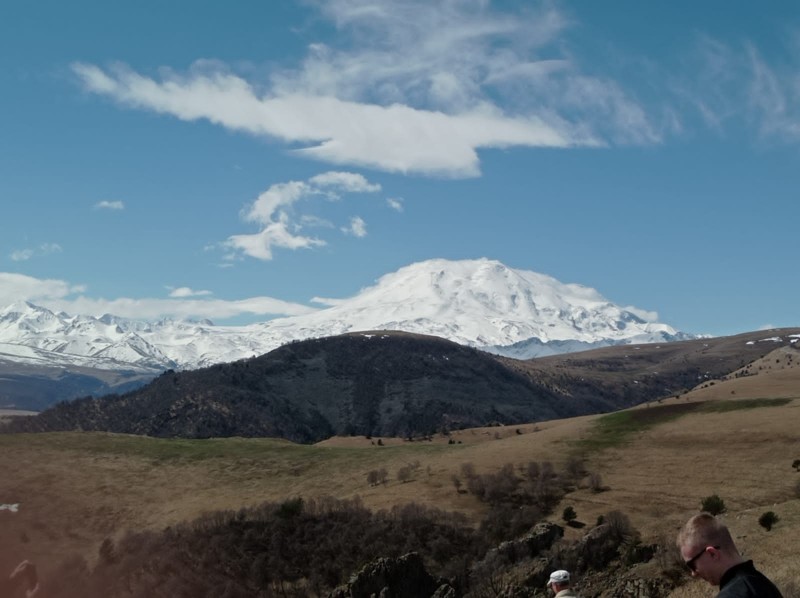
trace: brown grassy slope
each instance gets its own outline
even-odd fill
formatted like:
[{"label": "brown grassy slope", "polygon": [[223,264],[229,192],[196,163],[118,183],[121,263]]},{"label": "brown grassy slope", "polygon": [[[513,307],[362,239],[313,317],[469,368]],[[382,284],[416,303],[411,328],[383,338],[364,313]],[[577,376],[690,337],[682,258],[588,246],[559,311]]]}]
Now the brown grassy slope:
[{"label": "brown grassy slope", "polygon": [[[800,328],[787,328],[752,332],[737,335],[669,343],[615,346],[583,352],[552,356],[524,361],[504,360],[506,365],[525,373],[533,379],[567,398],[576,401],[591,399],[629,407],[654,398],[674,396],[739,370],[779,348],[795,356],[794,362],[800,361]],[[753,367],[746,372],[753,374],[773,372],[779,364],[774,364],[773,369]]]},{"label": "brown grassy slope", "polygon": [[[261,439],[167,440],[114,435],[77,433],[0,436],[0,503],[21,503],[18,514],[0,510],[0,564],[26,558],[38,561],[44,570],[74,551],[92,557],[104,537],[120,535],[126,529],[160,529],[212,509],[227,509],[295,496],[360,496],[369,507],[380,508],[414,500],[479,517],[484,507],[467,494],[457,494],[450,480],[464,462],[472,462],[479,472],[494,471],[506,463],[551,460],[558,466],[579,448],[578,440],[590,441],[597,415],[532,425],[466,430],[452,437],[462,443],[449,446],[443,437],[429,442],[384,441],[388,446],[376,446],[366,439],[333,439],[319,446],[298,446],[287,442]],[[648,541],[665,533],[671,538],[681,523],[697,510],[701,498],[717,492],[730,508],[726,517],[744,549],[771,575],[800,584],[796,555],[800,544],[800,501],[792,491],[800,476],[790,465],[800,454],[800,399],[784,405],[726,412],[694,412],[635,434],[617,446],[587,453],[587,468],[601,475],[608,491],[597,494],[584,487],[570,494],[553,514],[556,521],[565,505],[574,505],[580,521],[593,524],[597,516],[615,508],[628,514]],[[662,404],[694,405],[712,395],[731,401],[763,397],[800,395],[800,368],[784,368],[699,388],[682,398],[665,400]],[[390,480],[386,486],[368,487],[366,473],[381,466],[389,470]],[[782,520],[767,534],[757,523],[759,514],[773,509]],[[395,481],[400,466],[419,461],[413,480],[405,484]]]},{"label": "brown grassy slope", "polygon": [[[699,402],[718,401],[725,405],[744,404],[753,399],[781,397],[793,399],[785,405],[719,412],[693,411],[684,416],[637,434],[624,444],[589,457],[590,467],[600,474],[609,490],[599,493],[580,490],[566,497],[556,512],[572,504],[582,521],[591,522],[612,508],[627,513],[646,538],[672,540],[683,522],[698,511],[701,499],[715,493],[724,499],[729,512],[723,515],[743,553],[780,584],[795,584],[795,589],[800,588],[800,560],[797,556],[800,545],[800,474],[791,468],[792,461],[800,457],[800,366],[797,349],[783,348],[767,354],[750,369],[760,373],[746,377],[730,376],[723,380],[707,381],[680,398],[665,399],[658,405],[637,407],[638,411],[674,406],[690,408]],[[676,598],[713,595],[705,582],[696,581],[673,592]],[[770,533],[758,525],[758,517],[767,510],[775,511],[782,519]]]}]

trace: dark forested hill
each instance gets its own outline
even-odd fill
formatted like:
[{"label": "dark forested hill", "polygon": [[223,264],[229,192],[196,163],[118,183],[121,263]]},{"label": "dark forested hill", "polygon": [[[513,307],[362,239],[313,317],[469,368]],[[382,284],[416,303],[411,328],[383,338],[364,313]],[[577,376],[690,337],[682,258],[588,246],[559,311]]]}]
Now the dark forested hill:
[{"label": "dark forested hill", "polygon": [[489,425],[493,423],[513,424],[609,411],[681,393],[705,381],[728,375],[777,347],[797,341],[800,328],[723,337],[653,345],[628,345],[525,361],[502,358],[435,337],[398,332],[357,333],[291,343],[262,356],[192,371],[166,372],[145,387],[126,394],[63,402],[35,417],[16,418],[5,428],[12,431],[93,430],[171,437],[269,436],[310,443],[335,435],[420,436],[450,429]]},{"label": "dark forested hill", "polygon": [[572,415],[574,410],[528,377],[505,366],[491,355],[438,338],[394,332],[377,332],[372,334],[362,333],[291,343],[262,356],[188,372],[168,371],[143,388],[127,394],[77,400],[57,405],[33,418],[21,418],[13,423],[15,429],[42,430],[84,429],[160,436],[201,437],[228,436],[274,436],[301,442],[313,442],[338,434],[408,436],[431,433],[446,429],[484,425],[492,422],[509,423],[549,419]]}]

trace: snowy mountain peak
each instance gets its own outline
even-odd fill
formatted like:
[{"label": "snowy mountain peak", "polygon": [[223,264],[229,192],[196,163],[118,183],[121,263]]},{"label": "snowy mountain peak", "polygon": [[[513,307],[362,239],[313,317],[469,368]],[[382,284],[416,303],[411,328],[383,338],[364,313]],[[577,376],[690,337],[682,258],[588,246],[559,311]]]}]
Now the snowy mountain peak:
[{"label": "snowy mountain peak", "polygon": [[510,268],[495,260],[482,259],[453,261],[432,259],[407,266],[385,275],[350,299],[338,301],[333,306],[304,315],[282,318],[248,326],[215,326],[209,321],[192,322],[166,319],[155,322],[136,321],[105,314],[100,317],[59,315],[26,302],[13,304],[0,312],[0,341],[6,347],[28,347],[54,355],[95,357],[109,363],[125,363],[156,368],[194,368],[261,354],[291,341],[365,330],[400,330],[437,336],[493,352],[523,358],[622,343],[663,341],[691,338],[635,309],[615,306],[594,289],[578,284],[566,284],[544,274]]},{"label": "snowy mountain peak", "polygon": [[510,268],[497,261],[486,259],[454,261],[435,259],[410,265],[380,278],[375,285],[332,307],[310,314],[272,321],[263,326],[276,330],[285,327],[313,330],[325,336],[355,330],[394,329],[438,335],[460,343],[483,348],[491,347],[497,349],[535,338],[544,344],[553,341],[576,341],[591,345],[602,342],[612,343],[643,335],[677,335],[676,331],[667,325],[647,321],[639,314],[612,304],[594,289],[576,284],[565,284],[549,276]]}]

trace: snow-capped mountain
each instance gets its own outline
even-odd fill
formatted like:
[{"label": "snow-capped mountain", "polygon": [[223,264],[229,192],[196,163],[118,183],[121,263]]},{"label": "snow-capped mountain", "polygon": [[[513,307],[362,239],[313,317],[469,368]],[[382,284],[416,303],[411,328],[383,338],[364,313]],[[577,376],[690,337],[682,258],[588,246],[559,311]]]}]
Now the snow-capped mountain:
[{"label": "snow-capped mountain", "polygon": [[455,261],[436,259],[415,263],[385,276],[353,297],[307,315],[282,318],[246,326],[215,326],[209,322],[172,321],[142,322],[106,315],[99,317],[58,313],[27,303],[12,304],[0,312],[0,360],[26,362],[50,360],[52,365],[90,362],[94,367],[108,369],[127,367],[161,370],[169,368],[195,368],[262,354],[290,341],[363,330],[398,330],[433,335],[500,354],[525,358],[623,343],[645,343],[694,338],[661,323],[647,320],[634,308],[623,308],[606,300],[596,290],[576,284],[565,284],[543,274],[508,268],[499,262],[486,259]]}]

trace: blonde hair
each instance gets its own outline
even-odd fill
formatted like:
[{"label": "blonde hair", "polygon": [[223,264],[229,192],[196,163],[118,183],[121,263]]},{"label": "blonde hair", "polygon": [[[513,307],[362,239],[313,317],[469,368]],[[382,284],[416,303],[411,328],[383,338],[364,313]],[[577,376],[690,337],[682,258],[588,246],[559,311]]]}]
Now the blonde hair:
[{"label": "blonde hair", "polygon": [[690,518],[678,534],[676,543],[679,549],[687,545],[693,549],[703,546],[717,546],[721,549],[728,551],[736,551],[735,545],[727,526],[706,511]]}]

